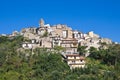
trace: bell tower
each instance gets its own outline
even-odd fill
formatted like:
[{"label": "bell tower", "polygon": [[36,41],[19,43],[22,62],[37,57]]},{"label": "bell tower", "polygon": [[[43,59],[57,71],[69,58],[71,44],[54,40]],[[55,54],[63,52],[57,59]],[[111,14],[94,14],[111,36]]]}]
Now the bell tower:
[{"label": "bell tower", "polygon": [[39,24],[39,27],[44,27],[44,21],[41,17]]}]

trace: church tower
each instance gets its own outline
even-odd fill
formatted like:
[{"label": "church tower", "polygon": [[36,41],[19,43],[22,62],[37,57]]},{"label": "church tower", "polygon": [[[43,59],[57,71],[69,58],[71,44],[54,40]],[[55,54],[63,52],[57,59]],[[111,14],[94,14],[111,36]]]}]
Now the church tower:
[{"label": "church tower", "polygon": [[41,19],[39,23],[39,27],[44,27],[44,21],[41,17]]}]

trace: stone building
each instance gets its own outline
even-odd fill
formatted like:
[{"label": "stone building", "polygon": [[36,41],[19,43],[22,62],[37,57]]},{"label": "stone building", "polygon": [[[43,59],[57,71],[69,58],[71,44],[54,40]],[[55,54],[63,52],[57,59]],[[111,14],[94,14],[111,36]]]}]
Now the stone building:
[{"label": "stone building", "polygon": [[51,27],[52,29],[52,33],[51,31],[52,36],[56,36],[57,35],[61,37],[62,38],[72,38],[72,29],[68,27],[65,25],[58,24],[58,25],[53,26]]},{"label": "stone building", "polygon": [[78,40],[73,38],[68,38],[66,39],[62,39],[61,42],[61,46],[65,48],[65,52],[66,54],[69,53],[76,53],[77,51],[78,44]]},{"label": "stone building", "polygon": [[52,37],[52,47],[59,46],[61,46],[61,40],[60,36],[54,36],[56,37]]},{"label": "stone building", "polygon": [[76,31],[71,32],[73,33],[72,37],[76,39],[83,39],[84,38],[84,34],[81,32],[74,30]]}]

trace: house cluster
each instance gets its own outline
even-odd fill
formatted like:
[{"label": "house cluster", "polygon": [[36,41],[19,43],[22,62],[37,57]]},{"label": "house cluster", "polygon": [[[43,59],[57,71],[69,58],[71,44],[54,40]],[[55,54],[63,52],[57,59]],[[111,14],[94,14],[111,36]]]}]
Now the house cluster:
[{"label": "house cluster", "polygon": [[[37,28],[33,27],[22,29],[21,33],[19,34],[24,36],[24,41],[22,45],[23,48],[26,49],[34,49],[38,47],[41,48],[47,48],[49,50],[54,50],[52,49],[56,46],[60,46],[66,49],[62,52],[62,55],[64,55],[67,62],[70,67],[70,68],[83,67],[85,66],[85,57],[79,55],[77,51],[77,49],[78,45],[83,46],[87,46],[87,50],[88,49],[92,46],[98,48],[101,46],[100,43],[101,42],[106,42],[107,44],[111,44],[112,42],[112,41],[108,39],[100,38],[99,35],[95,34],[94,33],[93,31],[89,32],[86,34],[79,31],[74,30],[66,25],[59,24],[57,25],[50,26],[50,24],[45,24],[44,20],[42,18],[39,23],[39,27]],[[89,54],[89,52],[87,52],[85,56],[88,56]],[[14,32],[13,35],[16,35],[17,33],[18,32]]]}]

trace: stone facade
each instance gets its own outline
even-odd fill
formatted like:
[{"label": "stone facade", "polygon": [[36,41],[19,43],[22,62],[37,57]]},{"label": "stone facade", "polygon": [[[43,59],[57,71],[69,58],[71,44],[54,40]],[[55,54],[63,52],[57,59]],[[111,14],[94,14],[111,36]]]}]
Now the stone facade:
[{"label": "stone facade", "polygon": [[58,24],[58,25],[53,26],[51,27],[52,31],[52,33],[51,31],[52,36],[56,36],[57,35],[61,37],[62,38],[72,38],[72,29],[68,27],[65,25]]},{"label": "stone facade", "polygon": [[61,42],[61,46],[65,48],[65,52],[69,52],[70,53],[71,51],[71,53],[76,52],[77,52],[78,42],[78,40],[77,39],[69,38],[67,39],[62,39]]}]

